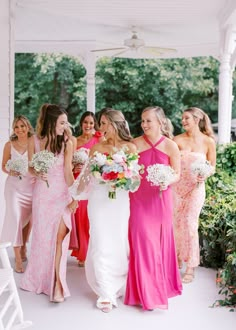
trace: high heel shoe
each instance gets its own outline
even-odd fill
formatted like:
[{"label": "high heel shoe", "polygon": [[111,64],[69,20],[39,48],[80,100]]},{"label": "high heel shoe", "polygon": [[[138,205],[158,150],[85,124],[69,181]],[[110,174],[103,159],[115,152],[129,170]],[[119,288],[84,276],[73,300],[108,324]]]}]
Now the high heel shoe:
[{"label": "high heel shoe", "polygon": [[15,268],[14,269],[16,273],[24,273],[24,268],[21,260],[19,261],[20,260],[15,260]]},{"label": "high heel shoe", "polygon": [[26,247],[21,247],[21,250],[20,250],[22,262],[26,262],[27,260],[27,251]]},{"label": "high heel shoe", "polygon": [[103,301],[99,299],[98,299],[96,304],[97,308],[101,310],[101,311],[105,313],[110,313],[108,312],[112,311],[113,306],[111,302],[109,300],[105,300]]},{"label": "high heel shoe", "polygon": [[53,301],[57,303],[60,303],[64,301],[65,299],[62,293],[62,289],[58,286],[56,285],[54,290],[54,294]]}]

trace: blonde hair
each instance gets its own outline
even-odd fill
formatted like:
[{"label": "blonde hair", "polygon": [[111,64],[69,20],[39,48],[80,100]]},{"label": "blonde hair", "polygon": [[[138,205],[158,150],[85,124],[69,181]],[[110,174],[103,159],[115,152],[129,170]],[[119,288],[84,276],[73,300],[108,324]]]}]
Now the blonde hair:
[{"label": "blonde hair", "polygon": [[188,108],[183,111],[184,113],[187,112],[191,113],[193,117],[199,119],[199,121],[198,125],[201,132],[206,135],[210,137],[215,140],[215,137],[211,123],[211,122],[208,116],[202,109],[195,107],[192,107]]},{"label": "blonde hair", "polygon": [[128,124],[122,112],[121,111],[112,109],[107,111],[101,115],[104,116],[107,118],[118,134],[118,135],[122,140],[127,141],[131,141],[132,137],[129,130]]},{"label": "blonde hair", "polygon": [[16,141],[18,138],[16,134],[14,132],[16,126],[18,121],[22,121],[24,124],[28,129],[28,137],[30,137],[34,134],[34,130],[30,122],[27,117],[23,116],[24,115],[20,115],[16,117],[15,117],[12,124],[12,129],[13,131],[11,135],[10,136],[10,141]]},{"label": "blonde hair", "polygon": [[173,126],[169,118],[167,118],[162,108],[158,106],[151,106],[146,108],[142,111],[142,115],[145,112],[150,111],[154,111],[159,122],[161,130],[161,133],[165,136],[171,139],[173,138]]}]

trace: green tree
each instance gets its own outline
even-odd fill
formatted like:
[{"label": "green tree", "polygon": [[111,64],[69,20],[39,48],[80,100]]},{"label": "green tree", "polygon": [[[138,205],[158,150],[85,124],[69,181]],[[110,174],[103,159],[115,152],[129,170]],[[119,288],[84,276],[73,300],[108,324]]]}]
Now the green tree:
[{"label": "green tree", "polygon": [[[181,114],[183,109],[190,106],[198,106],[207,112],[213,122],[217,122],[218,94],[218,71],[219,63],[213,58],[167,59],[138,60],[130,59],[108,58],[104,57],[97,62],[96,73],[96,107],[97,111],[104,107],[112,107],[123,111],[130,125],[131,131],[134,135],[140,134],[140,114],[143,108],[152,105],[158,105],[162,107],[175,126],[175,134],[179,133],[181,129]],[[57,54],[16,54],[15,75],[15,114],[24,114],[28,116],[33,125],[35,125],[39,107],[46,102],[62,104],[68,112],[70,121],[76,128],[82,112],[86,111],[86,71],[78,58]]]},{"label": "green tree", "polygon": [[42,104],[47,102],[61,104],[68,112],[69,118],[75,125],[78,124],[80,114],[86,109],[86,94],[85,69],[78,59],[72,57],[59,54],[16,54],[15,69],[15,114],[25,114],[30,119],[31,123],[35,126],[39,108]]}]

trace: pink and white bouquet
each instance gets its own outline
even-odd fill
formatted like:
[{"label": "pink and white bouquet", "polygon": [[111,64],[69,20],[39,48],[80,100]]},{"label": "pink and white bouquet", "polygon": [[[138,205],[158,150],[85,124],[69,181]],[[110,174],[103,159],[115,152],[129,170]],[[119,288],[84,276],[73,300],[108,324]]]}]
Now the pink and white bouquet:
[{"label": "pink and white bouquet", "polygon": [[[51,152],[47,150],[43,150],[34,154],[31,161],[29,162],[29,166],[33,168],[34,168],[35,172],[38,173],[47,173],[50,168],[54,165],[57,159],[52,152]],[[46,179],[46,183],[49,188],[49,186],[48,181]]]},{"label": "pink and white bouquet", "polygon": [[[214,171],[214,167],[212,166],[208,160],[198,160],[191,164],[191,171],[194,176],[199,177],[203,177],[204,179],[211,175]],[[200,182],[199,183],[198,181],[197,186],[199,186]]]},{"label": "pink and white bouquet", "polygon": [[174,179],[176,174],[172,167],[168,165],[160,164],[156,163],[147,167],[147,171],[148,175],[146,177],[147,181],[151,182],[151,185],[154,186],[160,186],[160,196],[163,189],[161,187],[162,185],[167,187],[170,183],[172,183]]},{"label": "pink and white bouquet", "polygon": [[22,178],[22,176],[26,175],[26,174],[28,170],[28,161],[26,159],[22,158],[17,158],[19,159],[9,159],[6,164],[5,166],[6,170],[10,172],[11,171],[19,172],[18,178],[21,180]]},{"label": "pink and white bouquet", "polygon": [[74,164],[72,165],[75,165],[79,164],[83,165],[85,164],[89,157],[89,149],[85,148],[81,148],[77,150],[73,153],[72,163]]},{"label": "pink and white bouquet", "polygon": [[90,168],[92,175],[102,184],[107,184],[109,187],[108,197],[111,199],[116,199],[116,189],[122,189],[133,192],[138,189],[141,181],[140,172],[142,170],[142,166],[138,164],[138,159],[139,157],[137,153],[127,153],[125,148],[117,151],[113,154],[109,154],[105,153],[95,152],[91,159],[91,163]]}]

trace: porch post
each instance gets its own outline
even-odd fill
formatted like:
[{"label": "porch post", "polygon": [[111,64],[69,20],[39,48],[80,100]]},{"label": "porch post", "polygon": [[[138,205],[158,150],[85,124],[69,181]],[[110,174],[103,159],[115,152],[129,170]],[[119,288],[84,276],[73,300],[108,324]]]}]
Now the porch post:
[{"label": "porch post", "polygon": [[[14,9],[15,1],[1,0],[0,3],[0,42],[1,46],[0,59],[0,70],[1,74],[0,85],[0,156],[1,154],[0,162],[2,159],[3,149],[5,144],[9,138],[10,133],[11,129],[11,123],[13,119],[14,115],[14,49],[13,45],[14,41],[13,35],[13,31]],[[0,206],[1,210],[0,215],[0,231],[1,231],[5,209],[4,192],[4,188],[6,176],[0,169]]]},{"label": "porch post", "polygon": [[218,143],[222,144],[230,142],[231,138],[231,130],[232,108],[232,102],[233,98],[232,91],[232,77],[233,69],[231,66],[231,57],[235,47],[233,26],[229,26],[225,31],[223,31],[221,43],[220,69],[219,80],[219,95],[218,130]]},{"label": "porch post", "polygon": [[96,60],[94,54],[90,52],[88,52],[85,57],[85,59],[84,64],[87,72],[86,76],[87,86],[87,111],[91,111],[91,112],[95,113],[96,109],[96,105],[95,83],[95,78],[96,64]]}]

